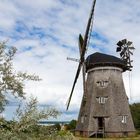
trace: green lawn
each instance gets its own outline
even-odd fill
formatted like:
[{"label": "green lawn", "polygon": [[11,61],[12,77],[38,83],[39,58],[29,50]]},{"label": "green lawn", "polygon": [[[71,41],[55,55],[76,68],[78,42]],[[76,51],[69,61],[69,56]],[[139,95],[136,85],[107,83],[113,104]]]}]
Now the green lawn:
[{"label": "green lawn", "polygon": [[132,138],[97,138],[99,139],[95,138],[77,138],[77,140],[140,140],[140,136]]}]

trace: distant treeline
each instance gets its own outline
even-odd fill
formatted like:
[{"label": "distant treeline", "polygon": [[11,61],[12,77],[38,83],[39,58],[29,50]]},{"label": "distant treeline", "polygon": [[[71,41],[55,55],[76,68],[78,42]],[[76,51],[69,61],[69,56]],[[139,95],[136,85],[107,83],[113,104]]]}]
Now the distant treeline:
[{"label": "distant treeline", "polygon": [[136,129],[140,131],[140,103],[135,103],[131,105],[130,104],[130,108],[133,119],[134,123]]}]

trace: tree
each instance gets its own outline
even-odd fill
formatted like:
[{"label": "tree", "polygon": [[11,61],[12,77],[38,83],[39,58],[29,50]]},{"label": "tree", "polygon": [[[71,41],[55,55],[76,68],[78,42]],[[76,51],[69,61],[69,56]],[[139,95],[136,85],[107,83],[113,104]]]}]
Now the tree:
[{"label": "tree", "polygon": [[15,96],[15,97],[19,97],[24,98],[25,93],[23,89],[24,87],[24,81],[27,80],[31,80],[38,81],[41,79],[38,76],[34,75],[30,75],[26,73],[20,72],[16,72],[13,67],[13,59],[15,54],[17,50],[15,47],[10,47],[6,45],[6,42],[2,42],[1,44],[0,42],[0,114],[4,109],[4,107],[8,102],[6,98],[7,94],[11,94]]},{"label": "tree", "polygon": [[77,127],[76,126],[77,121],[75,120],[71,120],[69,124],[66,125],[67,129],[69,130],[73,130]]},{"label": "tree", "polygon": [[[18,132],[26,130],[26,131],[33,126],[38,124],[38,121],[42,119],[47,119],[51,117],[56,118],[59,114],[59,113],[56,109],[51,107],[47,107],[46,109],[39,109],[37,106],[37,99],[32,97],[31,97],[30,101],[26,103],[25,107],[24,108],[19,105],[18,109],[16,110],[16,114],[14,120],[18,122],[15,126],[13,130]],[[31,131],[31,129],[28,130]]]},{"label": "tree", "polygon": [[130,104],[131,113],[133,118],[134,124],[136,129],[140,130],[140,103],[135,103],[131,105]]},{"label": "tree", "polygon": [[[59,113],[56,109],[51,107],[47,107],[46,109],[41,110],[37,105],[37,99],[32,97],[30,101],[25,104],[25,106],[21,106],[20,104],[16,111],[16,115],[12,121],[7,121],[3,118],[0,117],[0,140],[6,139],[11,140],[22,140],[26,139],[31,140],[48,139],[57,139],[57,136],[58,132],[56,127],[54,127],[42,126],[38,125],[38,121],[42,119],[47,119],[51,117],[56,118],[59,114]],[[25,99],[24,85],[24,81],[27,80],[32,80],[37,81],[41,80],[38,76],[34,75],[30,75],[26,73],[20,72],[16,72],[13,67],[13,59],[15,54],[17,50],[15,47],[7,47],[6,42],[2,42],[1,44],[0,42],[0,113],[3,111],[5,106],[8,102],[6,99],[7,94],[11,94],[16,97],[20,97],[24,99]],[[73,137],[70,133],[66,139],[72,139]]]},{"label": "tree", "polygon": [[42,119],[47,119],[51,117],[55,118],[60,114],[56,109],[51,107],[47,107],[46,109],[41,109],[37,107],[37,99],[32,97],[29,102],[26,103],[24,107],[20,106],[17,108],[15,116],[13,120],[11,121],[7,121],[2,118],[0,118],[0,139],[7,139],[11,140],[16,139],[32,139],[34,136],[35,138],[37,137],[41,139],[45,139],[47,138],[54,137],[57,132],[57,128],[55,127],[42,126],[38,125],[38,121]]},{"label": "tree", "polygon": [[70,120],[69,126],[71,130],[73,130],[77,127],[76,126],[77,121],[76,120],[72,120],[71,122]]},{"label": "tree", "polygon": [[54,126],[59,132],[61,129],[61,125],[58,123],[57,122]]}]

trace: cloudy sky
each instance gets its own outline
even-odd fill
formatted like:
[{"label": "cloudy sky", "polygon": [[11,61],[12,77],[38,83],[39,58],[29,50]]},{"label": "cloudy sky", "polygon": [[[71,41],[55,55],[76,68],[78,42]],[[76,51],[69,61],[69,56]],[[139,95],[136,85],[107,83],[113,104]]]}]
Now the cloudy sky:
[{"label": "cloudy sky", "polygon": [[[43,80],[40,82],[32,82],[26,83],[26,84],[27,100],[32,95],[38,98],[39,104],[43,106],[46,105],[51,105],[56,107],[62,111],[63,113],[59,120],[69,120],[77,118],[82,95],[82,78],[80,77],[76,86],[69,111],[65,112],[66,106],[66,102],[69,96],[74,78],[78,63],[66,60],[67,57],[79,58],[78,45],[78,37],[79,33],[84,34],[91,7],[92,0],[38,0],[32,0],[0,0],[0,41],[7,40],[8,38],[8,45],[17,47],[18,51],[14,60],[15,69],[38,74]],[[133,57],[134,61],[133,66],[131,92],[131,98],[130,102],[136,102],[140,101],[139,91],[140,77],[140,49],[139,45],[140,37],[140,1],[138,0],[97,0],[95,14],[92,36],[88,50],[86,55],[99,51],[100,52],[120,56],[115,52],[116,48],[116,43],[120,40],[126,38],[131,41],[132,41],[136,49]],[[12,113],[16,106],[17,105],[9,105],[4,113],[5,117],[9,119],[12,117]],[[128,98],[130,96],[128,71],[124,75],[123,74]],[[11,102],[15,102],[13,99]]]}]

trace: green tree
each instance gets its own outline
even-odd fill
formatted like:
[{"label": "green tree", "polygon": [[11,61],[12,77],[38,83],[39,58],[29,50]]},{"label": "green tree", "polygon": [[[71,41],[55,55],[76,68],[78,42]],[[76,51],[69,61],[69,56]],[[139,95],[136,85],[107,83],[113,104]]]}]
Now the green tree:
[{"label": "green tree", "polygon": [[66,125],[67,129],[69,130],[73,130],[77,127],[76,126],[77,121],[75,120],[71,120],[69,124]]},{"label": "green tree", "polygon": [[140,103],[135,103],[131,105],[130,104],[131,113],[133,118],[134,124],[136,129],[140,130]]},{"label": "green tree", "polygon": [[69,124],[71,130],[76,128],[76,125],[77,121],[76,120],[72,120]]},{"label": "green tree", "polygon": [[27,80],[33,80],[37,81],[40,80],[38,76],[34,75],[30,75],[26,73],[20,72],[16,72],[13,67],[13,59],[15,54],[17,50],[15,47],[10,47],[6,45],[6,42],[2,42],[1,44],[0,42],[0,114],[4,109],[4,107],[8,102],[6,98],[7,94],[11,94],[15,96],[16,97],[20,97],[24,98],[25,93],[23,89],[24,89],[24,81]]}]

